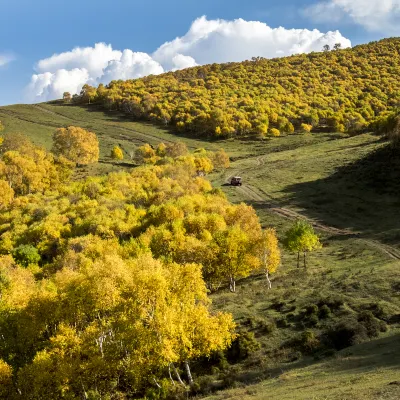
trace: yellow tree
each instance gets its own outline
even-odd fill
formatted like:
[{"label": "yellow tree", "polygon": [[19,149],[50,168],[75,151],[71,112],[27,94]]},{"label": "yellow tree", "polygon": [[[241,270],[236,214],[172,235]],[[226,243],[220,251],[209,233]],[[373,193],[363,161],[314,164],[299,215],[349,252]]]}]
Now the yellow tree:
[{"label": "yellow tree", "polygon": [[262,234],[259,245],[259,250],[261,263],[261,267],[266,278],[269,290],[272,286],[269,275],[275,273],[280,264],[281,256],[275,229],[270,228],[263,231]]},{"label": "yellow tree", "polygon": [[99,143],[96,134],[79,127],[71,126],[67,128],[59,128],[53,135],[53,146],[52,150],[54,154],[64,156],[69,160],[74,162],[79,165],[86,165],[92,163],[97,162],[99,158]]},{"label": "yellow tree", "polygon": [[251,248],[253,244],[254,237],[250,238],[243,229],[238,226],[234,226],[216,234],[214,239],[218,246],[218,254],[216,260],[218,266],[216,273],[228,279],[230,291],[234,293],[236,292],[236,279],[241,278],[248,277],[250,273],[259,267],[259,261],[256,257],[252,256]]},{"label": "yellow tree", "polygon": [[218,151],[214,152],[211,158],[215,168],[218,169],[226,169],[230,167],[230,160],[228,155],[225,151],[224,149],[219,149]]},{"label": "yellow tree", "polygon": [[112,159],[120,161],[123,160],[124,157],[122,149],[118,146],[114,146],[114,147],[111,152],[111,157]]}]

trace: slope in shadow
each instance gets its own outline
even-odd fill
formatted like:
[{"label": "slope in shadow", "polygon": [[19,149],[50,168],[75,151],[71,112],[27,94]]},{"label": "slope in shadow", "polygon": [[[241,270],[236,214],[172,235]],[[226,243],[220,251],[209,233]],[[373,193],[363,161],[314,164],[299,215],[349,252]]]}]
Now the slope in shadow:
[{"label": "slope in shadow", "polygon": [[398,218],[400,211],[400,154],[388,145],[378,149],[365,157],[349,165],[341,167],[329,177],[315,181],[291,185],[286,188],[287,198],[287,205],[295,205],[303,210],[307,217],[314,218],[328,225],[340,228],[346,228],[370,235],[376,234],[382,240],[391,244],[400,244],[400,222]]}]

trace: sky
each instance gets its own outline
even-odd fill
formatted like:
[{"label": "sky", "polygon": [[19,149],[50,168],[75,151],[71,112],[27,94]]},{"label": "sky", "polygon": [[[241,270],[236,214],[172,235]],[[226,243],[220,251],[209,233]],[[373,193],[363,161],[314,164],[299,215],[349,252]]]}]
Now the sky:
[{"label": "sky", "polygon": [[386,37],[400,36],[400,0],[200,0],[0,0],[0,105],[41,102],[61,97],[64,90],[76,94],[86,82],[92,85],[106,84],[115,79],[129,79],[214,62],[241,61],[256,56],[271,58],[312,51],[320,51],[325,44],[332,46],[340,42],[344,48]]}]

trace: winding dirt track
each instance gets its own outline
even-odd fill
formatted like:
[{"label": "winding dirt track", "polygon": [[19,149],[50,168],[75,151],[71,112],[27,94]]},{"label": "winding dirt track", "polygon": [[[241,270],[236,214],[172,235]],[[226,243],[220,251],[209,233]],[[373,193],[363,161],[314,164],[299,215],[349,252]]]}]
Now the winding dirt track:
[{"label": "winding dirt track", "polygon": [[[329,226],[309,218],[302,214],[287,208],[282,207],[267,194],[260,189],[247,184],[237,187],[237,190],[243,194],[248,200],[259,202],[268,207],[271,212],[280,216],[291,220],[302,219],[307,220],[311,225],[317,229],[334,235],[351,237],[372,247],[378,249],[394,260],[400,260],[400,250],[372,239],[358,238],[361,233]],[[262,163],[262,157],[257,157],[255,160],[258,166]]]},{"label": "winding dirt track", "polygon": [[[372,239],[361,238],[357,238],[361,233],[348,230],[335,228],[309,218],[304,215],[290,209],[282,207],[267,194],[259,188],[247,184],[237,188],[248,200],[254,201],[262,203],[269,208],[271,212],[285,218],[292,220],[300,219],[305,219],[317,229],[335,235],[353,237],[362,242],[381,251],[394,260],[400,260],[400,250],[384,244]],[[110,124],[105,124],[109,127],[122,131],[128,132],[143,137],[143,139],[135,138],[138,142],[147,143],[147,139],[151,138],[159,141],[160,137],[128,128]],[[51,110],[39,105],[32,105],[32,107],[40,111],[74,122],[88,122],[71,118]],[[24,121],[47,126],[59,126],[57,125],[42,123],[28,119],[23,118],[13,111],[2,108],[0,111],[13,117]],[[262,166],[265,162],[265,155],[259,156],[253,158],[257,167]],[[125,135],[124,139],[129,140],[134,139]],[[163,140],[168,143],[173,143],[173,141]],[[234,172],[240,174],[239,170]],[[228,176],[226,181],[229,182]]]}]

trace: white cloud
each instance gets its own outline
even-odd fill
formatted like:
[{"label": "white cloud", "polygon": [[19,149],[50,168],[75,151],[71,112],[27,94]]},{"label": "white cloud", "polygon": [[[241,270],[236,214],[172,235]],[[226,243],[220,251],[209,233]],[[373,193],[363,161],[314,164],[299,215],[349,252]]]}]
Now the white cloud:
[{"label": "white cloud", "polygon": [[217,62],[244,61],[254,56],[273,57],[313,51],[320,51],[325,44],[333,45],[339,41],[343,47],[351,47],[351,42],[342,36],[339,31],[325,33],[315,30],[298,29],[272,28],[262,22],[239,19],[233,21],[219,20],[208,20],[204,16],[194,21],[190,29],[185,35],[163,45],[153,54],[153,58],[159,62],[167,69],[173,68],[172,61],[175,54],[181,54],[192,57],[199,64],[205,64]]},{"label": "white cloud", "polygon": [[367,29],[373,31],[379,31],[389,33],[400,33],[400,0],[323,0],[305,9],[305,14],[309,16],[313,19],[320,22],[333,21],[337,21],[343,18],[349,18],[356,23],[363,26]]},{"label": "white cloud", "polygon": [[6,53],[0,53],[0,67],[5,65],[15,60],[15,58],[12,54]]},{"label": "white cloud", "polygon": [[108,65],[103,71],[101,78],[102,83],[108,83],[113,80],[122,79],[124,80],[138,78],[147,75],[154,74],[154,75],[163,73],[164,71],[163,67],[150,56],[148,54],[139,52],[134,52],[128,49],[129,50],[124,50],[120,58],[116,60],[109,61]]},{"label": "white cloud", "polygon": [[36,68],[37,74],[33,75],[28,91],[28,101],[43,101],[61,97],[65,90],[76,94],[84,83],[95,84],[101,82],[106,83],[118,79],[132,79],[151,74],[159,74],[165,71],[181,69],[204,64],[219,62],[242,61],[255,56],[274,57],[321,50],[325,44],[332,46],[336,43],[341,43],[343,48],[351,46],[351,42],[341,35],[339,31],[324,33],[317,30],[273,28],[262,22],[239,19],[233,21],[219,20],[208,20],[205,16],[195,20],[186,34],[162,45],[151,55],[126,49],[122,52],[102,43],[98,43],[94,47],[76,48],[71,51],[54,55],[37,63]]}]

